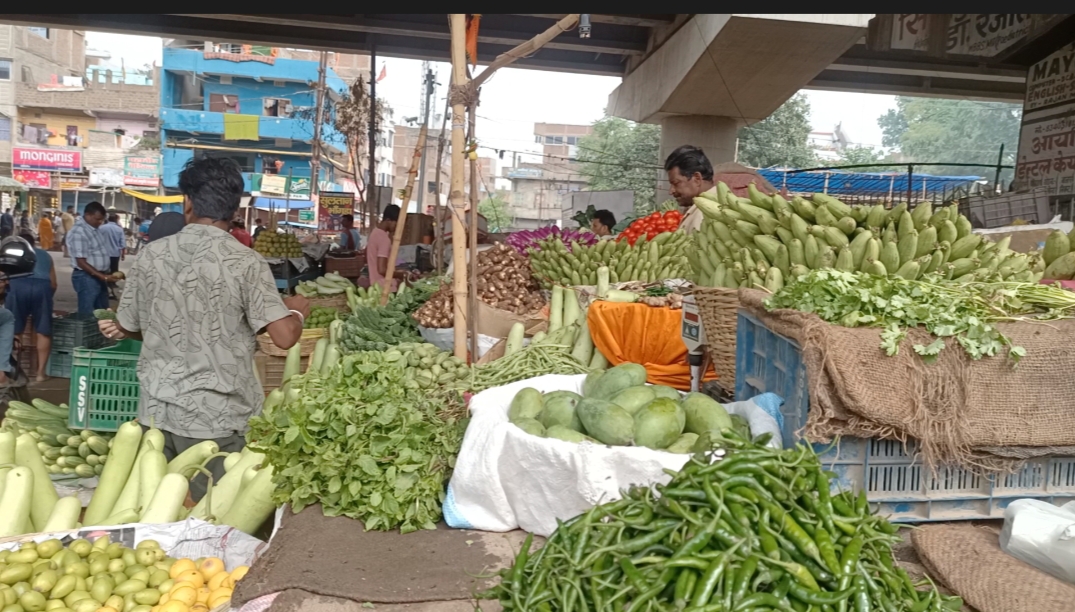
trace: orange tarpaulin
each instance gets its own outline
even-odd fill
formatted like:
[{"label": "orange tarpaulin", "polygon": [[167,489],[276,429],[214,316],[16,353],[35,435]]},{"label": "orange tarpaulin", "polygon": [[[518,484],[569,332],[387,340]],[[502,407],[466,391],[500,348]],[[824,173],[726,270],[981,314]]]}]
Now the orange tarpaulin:
[{"label": "orange tarpaulin", "polygon": [[[587,323],[595,346],[609,360],[611,367],[626,362],[637,363],[646,367],[649,383],[669,386],[689,392],[691,383],[690,367],[687,362],[687,349],[681,338],[681,311],[647,306],[643,304],[594,301],[588,309]],[[704,377],[704,381],[716,380],[716,374],[710,367]]]}]

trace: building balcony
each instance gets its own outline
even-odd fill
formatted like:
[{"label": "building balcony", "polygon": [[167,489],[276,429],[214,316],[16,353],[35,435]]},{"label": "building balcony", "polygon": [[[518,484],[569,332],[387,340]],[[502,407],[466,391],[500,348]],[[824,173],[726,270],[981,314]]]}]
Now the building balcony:
[{"label": "building balcony", "polygon": [[[169,108],[160,108],[160,125],[163,130],[201,134],[224,135],[224,113],[199,110],[192,110]],[[314,122],[304,119],[264,116],[259,116],[258,127],[259,139],[286,139],[308,143],[313,141]],[[323,124],[320,137],[325,145],[336,149],[342,153],[346,152],[344,135],[331,126]],[[247,141],[236,141],[240,143]]]},{"label": "building balcony", "polygon": [[72,111],[92,111],[98,113],[110,113],[151,117],[155,117],[159,108],[160,89],[153,85],[131,85],[111,83],[100,84],[92,82],[81,88],[75,87],[68,88],[46,84],[17,83],[16,99],[21,108],[62,109]]}]

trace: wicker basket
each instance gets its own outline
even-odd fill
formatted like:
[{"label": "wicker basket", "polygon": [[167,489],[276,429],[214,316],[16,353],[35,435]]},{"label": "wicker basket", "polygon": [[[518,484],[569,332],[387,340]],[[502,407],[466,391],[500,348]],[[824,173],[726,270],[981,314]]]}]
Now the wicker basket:
[{"label": "wicker basket", "polygon": [[735,383],[736,345],[737,321],[739,305],[738,290],[718,287],[695,287],[693,291],[703,326],[710,358],[718,377],[717,382],[725,391],[734,395]]},{"label": "wicker basket", "polygon": [[[302,356],[307,356],[313,353],[317,340],[327,335],[327,328],[313,328],[311,329],[304,329],[299,342]],[[269,356],[286,357],[288,350],[278,348],[272,341],[269,334],[262,334],[257,337],[259,348],[262,352]]]},{"label": "wicker basket", "polygon": [[315,307],[319,307],[334,308],[341,313],[350,314],[350,308],[349,308],[346,294],[336,295],[337,296],[328,297],[310,298],[309,300],[311,309]]}]

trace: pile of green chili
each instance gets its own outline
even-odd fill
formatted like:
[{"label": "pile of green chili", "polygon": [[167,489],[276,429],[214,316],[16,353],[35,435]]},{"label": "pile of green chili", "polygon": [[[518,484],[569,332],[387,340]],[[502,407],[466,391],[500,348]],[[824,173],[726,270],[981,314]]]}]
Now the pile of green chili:
[{"label": "pile of green chili", "polygon": [[601,505],[560,525],[541,549],[531,554],[532,536],[528,538],[512,567],[501,571],[501,583],[481,595],[514,612],[587,612],[698,611],[729,612],[773,610],[788,612],[915,612],[961,610],[961,598],[942,596],[929,580],[917,583],[893,561],[891,545],[899,539],[896,526],[870,512],[864,494],[830,493],[830,477],[809,445],[779,450],[765,447],[762,437],[753,443],[726,432],[721,451],[696,455],[665,485],[632,488],[618,501]]}]

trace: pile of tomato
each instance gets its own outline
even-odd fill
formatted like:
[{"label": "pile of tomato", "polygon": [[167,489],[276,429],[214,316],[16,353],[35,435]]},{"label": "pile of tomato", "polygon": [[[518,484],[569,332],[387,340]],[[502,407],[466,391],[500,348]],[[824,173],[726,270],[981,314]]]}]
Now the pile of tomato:
[{"label": "pile of tomato", "polygon": [[663,232],[670,232],[678,229],[682,219],[682,213],[676,210],[662,212],[655,212],[634,221],[618,236],[617,240],[626,240],[632,247],[638,239],[644,235],[649,241]]}]

